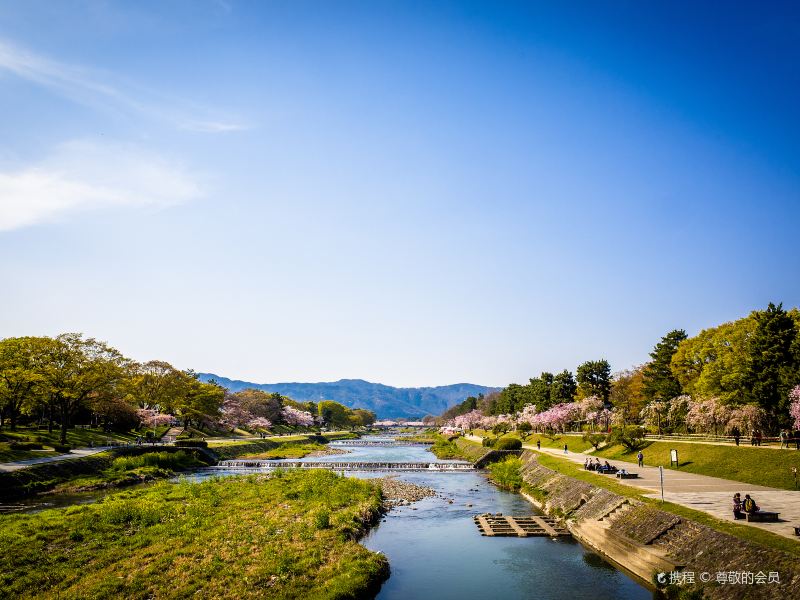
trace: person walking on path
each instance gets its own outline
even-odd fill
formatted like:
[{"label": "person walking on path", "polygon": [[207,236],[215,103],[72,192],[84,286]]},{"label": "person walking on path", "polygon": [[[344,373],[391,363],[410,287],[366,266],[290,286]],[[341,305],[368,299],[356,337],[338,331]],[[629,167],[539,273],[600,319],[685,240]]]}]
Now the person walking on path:
[{"label": "person walking on path", "polygon": [[537,439],[537,450],[540,450],[541,448],[541,444],[540,440]]},{"label": "person walking on path", "polygon": [[780,447],[780,449],[784,449],[785,444],[788,449],[788,444],[786,432],[785,430],[781,429],[779,433]]},{"label": "person walking on path", "polygon": [[640,449],[637,455],[638,465],[639,467],[643,467],[644,466],[643,461],[644,458],[643,453]]},{"label": "person walking on path", "polygon": [[566,443],[564,446],[564,454],[568,454],[568,447]]},{"label": "person walking on path", "polygon": [[737,446],[739,446],[740,440],[740,435],[741,435],[740,431],[738,427],[734,427],[731,433],[733,435],[736,447]]}]

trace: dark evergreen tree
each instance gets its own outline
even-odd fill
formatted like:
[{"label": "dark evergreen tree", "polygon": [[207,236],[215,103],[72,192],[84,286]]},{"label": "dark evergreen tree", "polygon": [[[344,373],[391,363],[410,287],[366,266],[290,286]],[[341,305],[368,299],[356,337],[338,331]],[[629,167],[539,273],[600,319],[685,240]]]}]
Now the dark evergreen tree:
[{"label": "dark evergreen tree", "polygon": [[550,394],[552,404],[571,402],[574,398],[577,391],[577,385],[572,373],[566,369],[560,373],[556,374],[553,378]]},{"label": "dark evergreen tree", "polygon": [[609,362],[605,359],[601,359],[596,361],[588,361],[580,365],[577,370],[577,380],[579,388],[582,392],[584,397],[595,395],[602,399],[606,405],[608,405],[611,388],[611,370]]},{"label": "dark evergreen tree", "polygon": [[671,370],[671,361],[680,343],[688,338],[685,330],[672,330],[663,337],[650,354],[651,362],[645,366],[643,374],[643,393],[649,402],[655,399],[668,400],[680,395],[682,391],[680,383]]},{"label": "dark evergreen tree", "polygon": [[794,343],[798,334],[795,322],[787,312],[783,310],[782,304],[775,305],[771,302],[765,311],[755,311],[756,327],[747,344],[747,367],[746,382],[750,397],[769,413],[779,417],[788,410],[788,395],[797,367],[794,354]]}]

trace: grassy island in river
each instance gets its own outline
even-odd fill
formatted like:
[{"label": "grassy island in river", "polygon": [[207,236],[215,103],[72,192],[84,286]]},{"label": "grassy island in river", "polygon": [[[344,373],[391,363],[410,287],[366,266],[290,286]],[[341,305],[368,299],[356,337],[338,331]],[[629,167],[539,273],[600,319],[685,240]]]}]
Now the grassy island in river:
[{"label": "grassy island in river", "polygon": [[181,484],[159,483],[149,488],[116,493],[97,503],[24,515],[0,515],[0,598],[186,598],[196,593],[215,598],[362,598],[389,574],[386,558],[363,547],[356,540],[379,515],[382,494],[374,483],[316,470],[309,472],[278,472],[269,477],[255,476]]}]

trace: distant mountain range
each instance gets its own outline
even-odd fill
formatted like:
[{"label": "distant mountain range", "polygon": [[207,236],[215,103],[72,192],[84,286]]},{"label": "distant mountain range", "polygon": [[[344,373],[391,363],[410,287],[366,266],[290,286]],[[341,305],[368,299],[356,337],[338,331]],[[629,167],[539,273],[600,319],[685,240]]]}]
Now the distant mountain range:
[{"label": "distant mountain range", "polygon": [[210,373],[198,373],[199,378],[204,381],[213,380],[234,392],[250,388],[279,393],[298,401],[334,400],[351,408],[364,408],[375,412],[379,419],[405,418],[410,419],[420,419],[427,415],[437,415],[470,396],[487,393],[496,389],[479,385],[463,383],[435,387],[399,388],[357,379],[344,379],[334,382],[306,383],[285,383],[263,384],[231,379]]}]

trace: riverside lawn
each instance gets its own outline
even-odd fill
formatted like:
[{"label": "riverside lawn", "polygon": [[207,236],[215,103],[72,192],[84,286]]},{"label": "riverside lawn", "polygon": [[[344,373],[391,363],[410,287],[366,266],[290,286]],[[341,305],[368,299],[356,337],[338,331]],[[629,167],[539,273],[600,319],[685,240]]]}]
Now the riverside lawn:
[{"label": "riverside lawn", "polygon": [[379,515],[382,494],[374,483],[316,470],[210,480],[202,483],[158,483],[149,488],[116,493],[97,503],[24,515],[0,515],[0,597],[12,598],[184,598],[196,593],[215,598],[360,598],[388,575],[388,563],[382,555],[369,551],[355,541]]},{"label": "riverside lawn", "polygon": [[[698,442],[647,440],[643,444],[644,465],[673,468],[670,464],[670,449],[677,449],[680,462],[678,470],[752,484],[791,490],[797,490],[792,466],[800,472],[800,452],[794,449],[781,449],[764,447],[738,446],[730,444],[711,444]],[[563,450],[565,443],[571,453],[585,452],[590,456],[636,463],[637,450],[632,451],[619,444],[601,445],[598,451],[593,450],[591,444],[583,440],[580,435],[570,435],[558,434],[547,436],[539,434],[533,434],[523,439],[523,444],[534,449],[538,440],[543,448]],[[520,438],[518,431],[501,436]],[[487,434],[476,429],[475,434]]]}]

